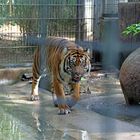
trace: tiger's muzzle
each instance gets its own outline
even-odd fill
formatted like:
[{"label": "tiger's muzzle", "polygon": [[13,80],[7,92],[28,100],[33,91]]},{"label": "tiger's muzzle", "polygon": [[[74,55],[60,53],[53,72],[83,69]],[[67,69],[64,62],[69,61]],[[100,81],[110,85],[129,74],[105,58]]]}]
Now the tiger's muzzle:
[{"label": "tiger's muzzle", "polygon": [[[81,78],[84,76],[84,71],[79,69],[78,70],[74,69],[71,75],[72,77],[72,82],[80,82]],[[79,70],[80,70],[80,71],[79,72]]]},{"label": "tiger's muzzle", "polygon": [[73,74],[72,77],[72,81],[75,82],[79,82],[81,80],[82,76],[78,74]]}]

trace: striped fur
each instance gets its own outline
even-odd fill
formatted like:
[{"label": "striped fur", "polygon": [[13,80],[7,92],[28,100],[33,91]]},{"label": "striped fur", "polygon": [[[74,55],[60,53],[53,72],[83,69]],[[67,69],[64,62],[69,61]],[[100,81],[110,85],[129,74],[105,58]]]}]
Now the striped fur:
[{"label": "striped fur", "polygon": [[[52,82],[53,91],[58,99],[54,102],[58,105],[60,112],[60,114],[66,114],[70,112],[70,108],[74,105],[76,104],[80,97],[80,83],[81,77],[90,72],[90,60],[88,52],[86,51],[81,47],[63,38],[49,37],[46,42],[45,53],[44,61],[46,66],[44,67],[47,69],[46,72],[50,77]],[[39,98],[38,93],[38,89],[39,81],[41,77],[40,68],[40,59],[42,54],[40,53],[40,49],[38,48],[35,52],[34,57],[34,61],[32,69],[33,69],[33,78],[32,87],[31,100],[38,100]],[[71,97],[72,98],[66,99],[65,97],[64,88],[64,84],[67,84],[71,86],[73,93]]]}]

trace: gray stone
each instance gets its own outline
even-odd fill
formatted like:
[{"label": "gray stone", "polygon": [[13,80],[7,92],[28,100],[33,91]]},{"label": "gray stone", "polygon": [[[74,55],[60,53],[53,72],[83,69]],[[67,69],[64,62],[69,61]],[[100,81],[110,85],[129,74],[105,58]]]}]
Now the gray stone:
[{"label": "gray stone", "polygon": [[122,65],[120,71],[120,77],[119,75],[120,82],[123,92],[126,102],[128,105],[139,104],[140,104],[140,48],[137,49],[128,56]]}]

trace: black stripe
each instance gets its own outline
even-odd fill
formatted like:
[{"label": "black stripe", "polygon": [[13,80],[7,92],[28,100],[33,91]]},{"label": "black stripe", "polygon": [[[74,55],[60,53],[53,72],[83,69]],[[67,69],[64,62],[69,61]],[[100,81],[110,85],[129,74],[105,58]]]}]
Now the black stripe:
[{"label": "black stripe", "polygon": [[61,69],[60,64],[59,65],[59,70],[58,68],[59,72],[59,75],[60,79],[57,78],[57,79],[59,82],[64,81],[64,77],[63,79],[60,73]]}]

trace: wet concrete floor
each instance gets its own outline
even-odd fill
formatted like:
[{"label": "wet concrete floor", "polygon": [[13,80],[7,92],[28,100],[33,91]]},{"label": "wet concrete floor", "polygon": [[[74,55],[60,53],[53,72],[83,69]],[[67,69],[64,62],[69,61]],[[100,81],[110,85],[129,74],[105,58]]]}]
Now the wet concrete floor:
[{"label": "wet concrete floor", "polygon": [[[103,73],[94,73],[88,83],[91,91],[91,94],[84,93],[85,87],[83,87],[81,95],[81,100],[73,107],[73,111],[67,115],[58,115],[58,110],[53,104],[51,95],[48,91],[40,90],[40,101],[33,102],[29,101],[29,98],[31,90],[31,85],[28,81],[24,82],[19,81],[15,83],[11,84],[3,84],[7,82],[1,82],[0,89],[0,140],[125,140],[123,139],[140,140],[140,106],[127,106],[124,99],[119,83],[118,78],[110,73],[106,75]],[[85,85],[84,81],[82,84]]]}]

